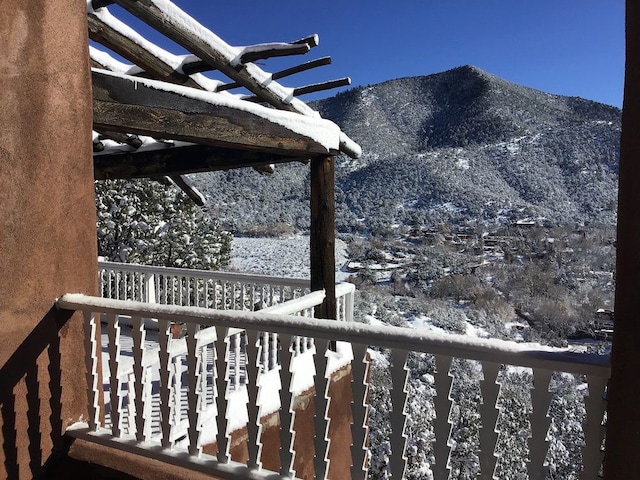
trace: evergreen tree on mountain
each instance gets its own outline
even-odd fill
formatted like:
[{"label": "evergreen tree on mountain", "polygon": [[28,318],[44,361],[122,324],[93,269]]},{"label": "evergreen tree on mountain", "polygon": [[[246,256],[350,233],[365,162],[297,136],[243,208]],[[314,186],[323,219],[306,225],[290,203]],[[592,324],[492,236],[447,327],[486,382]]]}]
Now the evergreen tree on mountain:
[{"label": "evergreen tree on mountain", "polygon": [[178,189],[149,179],[129,180],[108,180],[96,182],[96,194],[98,254],[110,261],[157,265],[162,266],[216,270],[228,264],[230,257],[231,233],[222,230],[216,220],[208,216]]}]

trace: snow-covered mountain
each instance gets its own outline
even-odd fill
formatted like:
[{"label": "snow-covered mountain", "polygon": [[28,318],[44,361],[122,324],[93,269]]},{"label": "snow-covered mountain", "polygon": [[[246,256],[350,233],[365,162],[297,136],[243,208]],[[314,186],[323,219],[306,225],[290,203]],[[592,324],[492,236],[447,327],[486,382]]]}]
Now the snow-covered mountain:
[{"label": "snow-covered mountain", "polygon": [[[543,216],[553,223],[591,222],[611,225],[615,222],[617,173],[621,111],[617,108],[578,98],[553,95],[511,83],[471,66],[465,66],[434,75],[396,79],[381,84],[356,88],[313,104],[325,117],[334,121],[363,147],[363,156],[358,161],[339,157],[337,173],[338,230],[345,231],[388,229],[390,225],[454,222],[463,224],[480,219],[490,222]],[[241,231],[253,224],[290,224],[299,229],[308,227],[308,168],[296,164],[279,166],[272,178],[261,177],[252,170],[213,173],[195,176],[196,184],[211,196],[215,213],[227,224]]]}]

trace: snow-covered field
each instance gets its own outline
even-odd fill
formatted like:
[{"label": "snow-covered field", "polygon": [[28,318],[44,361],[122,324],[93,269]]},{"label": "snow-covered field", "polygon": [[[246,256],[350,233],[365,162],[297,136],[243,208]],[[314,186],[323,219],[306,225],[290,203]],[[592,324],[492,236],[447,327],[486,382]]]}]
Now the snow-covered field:
[{"label": "snow-covered field", "polygon": [[[231,263],[227,270],[249,273],[298,278],[309,278],[309,267],[310,257],[308,236],[295,236],[287,238],[258,238],[234,237],[232,244]],[[338,281],[344,280],[347,275],[340,270],[347,263],[346,249],[346,243],[336,238],[336,277]]]}]

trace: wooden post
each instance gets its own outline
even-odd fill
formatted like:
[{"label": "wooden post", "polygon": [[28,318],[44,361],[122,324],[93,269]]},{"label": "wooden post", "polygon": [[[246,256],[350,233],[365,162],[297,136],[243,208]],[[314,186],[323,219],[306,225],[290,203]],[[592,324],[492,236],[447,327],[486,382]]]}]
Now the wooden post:
[{"label": "wooden post", "polygon": [[335,289],[335,191],[334,168],[334,157],[327,156],[311,159],[311,197],[310,201],[311,213],[310,246],[311,290],[315,291],[324,289],[326,293],[325,302],[315,310],[315,317],[320,318],[337,319]]},{"label": "wooden post", "polygon": [[638,345],[640,334],[640,217],[640,137],[640,48],[640,3],[635,0],[626,0],[626,62],[619,177],[615,311],[612,357],[612,371],[608,392],[608,414],[604,473],[606,479],[640,478],[640,410],[637,405],[640,394],[640,349]]}]

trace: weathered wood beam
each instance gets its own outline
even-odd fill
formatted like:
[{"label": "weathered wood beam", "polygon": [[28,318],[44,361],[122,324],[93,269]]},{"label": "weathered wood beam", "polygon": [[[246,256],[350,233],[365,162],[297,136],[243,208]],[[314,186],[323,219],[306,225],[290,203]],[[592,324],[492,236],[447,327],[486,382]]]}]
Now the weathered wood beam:
[{"label": "weathered wood beam", "polygon": [[[270,76],[273,80],[277,80],[321,66],[331,64],[332,60],[330,56],[326,56],[289,68],[274,73]],[[215,91],[221,91],[233,89],[242,87],[236,82],[233,82],[221,85]]]},{"label": "weathered wood beam", "polygon": [[[309,116],[314,116],[318,114],[303,102],[294,98],[291,91],[271,79],[270,75],[253,63],[243,64],[238,61],[239,50],[229,45],[172,3],[156,0],[117,0],[118,4],[137,17],[212,66],[243,86],[269,104],[281,110],[296,112]],[[361,155],[361,148],[349,139],[340,143],[340,149],[355,159]],[[194,32],[193,24],[198,26],[198,32]]]},{"label": "weathered wood beam", "polygon": [[337,319],[337,305],[335,293],[335,192],[334,167],[335,159],[329,156],[311,159],[311,187],[310,210],[311,215],[310,236],[310,259],[311,291],[324,289],[326,294],[324,302],[314,310],[316,318]]},{"label": "weathered wood beam", "polygon": [[291,42],[293,44],[305,44],[310,45],[308,46],[312,48],[315,47],[319,45],[319,38],[318,34],[314,34],[307,36],[295,41]]},{"label": "weathered wood beam", "polygon": [[[322,65],[325,65],[332,62],[331,61],[330,57],[324,57],[321,59],[315,60],[311,62],[307,62],[301,65],[314,64],[305,67],[307,68],[294,67],[281,71],[284,72],[292,71],[290,73],[283,75],[279,72],[273,73],[270,77],[274,80]],[[213,67],[200,59],[194,59],[183,64],[182,69],[185,74],[189,75],[214,69]],[[300,44],[304,44],[310,47],[317,46],[317,43],[312,40],[317,37],[317,35],[313,35],[296,41],[291,43],[292,47],[294,44],[298,49]],[[234,82],[225,85],[224,88],[218,88],[217,91],[226,90],[233,88],[238,88],[242,86]],[[242,56],[242,61],[251,61],[248,57]],[[309,50],[306,49],[292,54],[305,53]],[[227,85],[235,85],[231,86],[227,87]]]},{"label": "weathered wood beam", "polygon": [[[294,96],[298,96],[312,93],[331,89],[350,85],[352,80],[348,77],[344,78],[300,87],[293,88]],[[255,103],[260,103],[261,99],[256,96],[252,96],[243,98],[247,101]]]},{"label": "weathered wood beam", "polygon": [[[87,15],[89,37],[94,41],[103,45],[144,70],[145,74],[152,78],[195,88],[201,88],[197,82],[182,72],[176,70],[175,66],[169,64],[162,58],[156,54],[162,50],[159,46],[149,50],[128,36],[122,33],[126,29],[117,27],[121,22],[106,11],[92,12]],[[167,51],[165,58],[172,55]]]},{"label": "weathered wood beam", "polygon": [[192,173],[225,170],[247,167],[257,167],[286,162],[301,161],[301,158],[270,154],[251,150],[235,150],[211,146],[195,145],[197,146],[173,147],[155,150],[94,155],[94,175],[97,180],[120,178],[132,178],[172,176]]},{"label": "weathered wood beam", "polygon": [[[325,146],[314,139],[283,126],[265,116],[260,116],[249,109],[245,110],[221,104],[210,103],[183,95],[177,92],[152,88],[142,81],[95,70],[92,72],[93,88],[94,126],[95,131],[104,130],[134,134],[148,135],[157,138],[171,139],[230,148],[249,149],[258,149],[291,156],[312,156],[316,154],[332,154]],[[331,135],[337,128],[330,122],[318,119],[313,128],[320,132],[324,131]]]},{"label": "weathered wood beam", "polygon": [[200,59],[194,59],[183,63],[182,66],[182,71],[187,75],[191,75],[197,73],[205,72],[216,69],[207,63]]},{"label": "weathered wood beam", "polygon": [[294,90],[294,95],[298,96],[301,95],[317,92],[345,86],[349,86],[351,84],[351,80],[348,76],[344,78],[338,79],[309,85],[301,87],[296,87]]},{"label": "weathered wood beam", "polygon": [[306,62],[302,64],[279,71],[272,74],[272,79],[276,80],[290,76],[294,74],[299,73],[318,67],[331,64],[332,60],[330,56],[327,56]]},{"label": "weathered wood beam", "polygon": [[182,175],[171,175],[170,177],[174,184],[177,186],[197,205],[201,207],[206,204],[206,197],[195,187],[193,185],[189,179]]},{"label": "weathered wood beam", "polygon": [[267,44],[263,45],[259,45],[252,47],[245,47],[245,51],[240,55],[240,62],[243,63],[254,62],[258,60],[284,56],[298,55],[307,53],[310,49],[309,45],[305,43],[299,44],[279,44],[271,45]]}]

